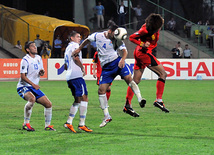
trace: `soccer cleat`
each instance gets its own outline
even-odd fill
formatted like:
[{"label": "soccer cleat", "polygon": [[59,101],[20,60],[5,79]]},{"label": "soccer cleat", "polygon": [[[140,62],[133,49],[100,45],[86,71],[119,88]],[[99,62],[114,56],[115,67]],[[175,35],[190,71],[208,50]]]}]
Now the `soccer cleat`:
[{"label": "soccer cleat", "polygon": [[44,130],[49,131],[55,131],[57,130],[53,128],[53,125],[50,125],[44,128],[46,129]]},{"label": "soccer cleat", "polygon": [[132,108],[125,106],[124,105],[123,112],[128,114],[134,117],[138,117],[141,116],[132,109]]},{"label": "soccer cleat", "polygon": [[102,123],[100,124],[100,128],[105,127],[107,124],[108,123],[112,121],[112,119],[109,115],[109,117],[105,119],[106,118],[104,118]]},{"label": "soccer cleat", "polygon": [[156,107],[157,107],[166,113],[169,113],[169,111],[165,106],[163,103],[164,102],[161,102],[155,101],[153,105]]},{"label": "soccer cleat", "polygon": [[23,124],[23,129],[29,131],[35,131],[35,129],[31,127],[30,123],[25,123],[27,124]]},{"label": "soccer cleat", "polygon": [[78,126],[78,130],[82,130],[86,132],[92,132],[93,130],[89,128],[85,125],[83,126]]},{"label": "soccer cleat", "polygon": [[76,132],[73,127],[74,126],[66,122],[64,125],[65,128],[67,128],[74,133],[76,133]]},{"label": "soccer cleat", "polygon": [[144,98],[143,97],[139,103],[140,107],[143,108],[144,108],[146,103],[146,99]]}]

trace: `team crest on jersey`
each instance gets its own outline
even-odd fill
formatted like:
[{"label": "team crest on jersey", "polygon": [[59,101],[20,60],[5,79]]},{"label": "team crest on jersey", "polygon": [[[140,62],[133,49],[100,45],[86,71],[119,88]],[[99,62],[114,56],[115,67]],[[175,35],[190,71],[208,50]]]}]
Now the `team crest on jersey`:
[{"label": "team crest on jersey", "polygon": [[152,40],[155,40],[155,36],[153,34],[152,36]]},{"label": "team crest on jersey", "polygon": [[26,66],[22,66],[22,71],[25,67]]}]

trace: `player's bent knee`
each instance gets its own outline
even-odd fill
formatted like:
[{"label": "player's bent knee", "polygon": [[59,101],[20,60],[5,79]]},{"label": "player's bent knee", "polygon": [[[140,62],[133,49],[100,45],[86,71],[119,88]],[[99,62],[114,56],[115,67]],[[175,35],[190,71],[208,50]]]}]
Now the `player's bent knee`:
[{"label": "player's bent knee", "polygon": [[24,97],[24,99],[32,103],[35,103],[36,102],[36,98],[31,92],[27,92]]},{"label": "player's bent knee", "polygon": [[134,80],[136,84],[139,84],[141,79],[136,79]]},{"label": "player's bent knee", "polygon": [[36,101],[41,104],[46,108],[51,108],[52,106],[52,104],[50,100],[45,96],[44,96],[40,98]]},{"label": "player's bent knee", "polygon": [[47,107],[45,108],[51,108],[52,107],[52,103],[47,97]]},{"label": "player's bent knee", "polygon": [[47,108],[51,108],[52,107],[52,103],[50,102],[48,103],[47,103],[44,105],[46,109]]},{"label": "player's bent knee", "polygon": [[99,89],[98,92],[99,95],[105,94],[107,92],[101,89]]},{"label": "player's bent knee", "polygon": [[126,76],[125,75],[124,79],[129,86],[129,83],[133,80],[131,76],[131,74],[130,74]]},{"label": "player's bent knee", "polygon": [[88,102],[88,98],[87,95],[83,95],[82,97],[82,101],[84,101]]},{"label": "player's bent knee", "polygon": [[166,80],[167,74],[166,72],[163,72],[160,77],[161,78],[165,80]]},{"label": "player's bent knee", "polygon": [[29,98],[28,101],[34,104],[36,101],[36,100],[35,96],[33,96]]}]

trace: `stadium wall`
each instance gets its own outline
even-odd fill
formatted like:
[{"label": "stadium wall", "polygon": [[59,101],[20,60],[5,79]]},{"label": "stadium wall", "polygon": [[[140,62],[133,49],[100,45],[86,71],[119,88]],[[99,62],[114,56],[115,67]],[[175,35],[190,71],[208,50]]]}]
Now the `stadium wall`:
[{"label": "stadium wall", "polygon": [[[203,79],[208,80],[214,80],[214,59],[159,59],[159,60],[163,65],[168,75],[167,79],[176,80],[190,80],[194,79],[201,80]],[[43,59],[44,65],[45,71],[46,69],[45,76],[42,77],[42,79],[53,80],[65,80],[65,76],[66,72],[64,69],[64,59]],[[11,79],[16,79],[20,77],[20,63],[21,59],[0,59],[1,70],[0,71],[0,80]],[[92,59],[83,59],[83,65],[85,66],[86,76],[83,78],[86,80],[96,80],[93,78],[92,69]],[[142,77],[142,79],[146,79],[151,80],[157,79],[157,75],[156,75],[148,69],[146,68],[144,73]],[[134,60],[135,59],[126,59],[126,61],[129,66],[131,72],[133,72]],[[118,80],[121,78],[119,76],[115,78]]]}]

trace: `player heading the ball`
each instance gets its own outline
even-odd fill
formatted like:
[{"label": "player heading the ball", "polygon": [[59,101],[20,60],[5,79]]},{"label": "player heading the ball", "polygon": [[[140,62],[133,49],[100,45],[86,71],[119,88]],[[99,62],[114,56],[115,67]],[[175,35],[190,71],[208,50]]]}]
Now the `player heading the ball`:
[{"label": "player heading the ball", "polygon": [[[73,54],[74,55],[78,54],[83,47],[93,41],[95,41],[97,46],[98,56],[101,64],[102,70],[101,77],[100,77],[98,93],[99,97],[100,106],[103,111],[104,115],[104,119],[100,125],[100,127],[104,127],[108,123],[112,121],[112,117],[110,115],[108,108],[109,107],[108,102],[106,95],[106,92],[109,86],[117,75],[120,75],[122,79],[124,79],[126,83],[130,86],[137,97],[140,104],[142,103],[145,104],[146,100],[141,97],[141,94],[139,89],[137,85],[133,80],[131,76],[131,73],[125,61],[126,58],[128,53],[127,49],[123,41],[115,39],[114,35],[115,30],[119,27],[117,25],[111,24],[107,31],[100,32],[96,32],[88,36],[79,47],[79,48],[74,51]],[[117,50],[121,50],[123,54],[121,58],[118,54]],[[135,112],[132,108],[132,112],[135,113]]]}]

